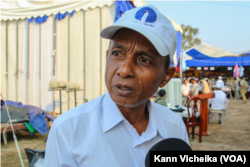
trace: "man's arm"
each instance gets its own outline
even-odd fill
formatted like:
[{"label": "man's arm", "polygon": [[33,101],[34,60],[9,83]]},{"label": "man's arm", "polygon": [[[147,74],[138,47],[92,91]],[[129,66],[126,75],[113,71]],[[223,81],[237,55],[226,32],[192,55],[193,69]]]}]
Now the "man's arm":
[{"label": "man's arm", "polygon": [[65,137],[60,127],[56,126],[55,121],[52,125],[52,126],[49,133],[47,142],[46,146],[45,155],[44,166],[47,167],[76,167],[77,165],[70,153],[69,143],[67,142]]}]

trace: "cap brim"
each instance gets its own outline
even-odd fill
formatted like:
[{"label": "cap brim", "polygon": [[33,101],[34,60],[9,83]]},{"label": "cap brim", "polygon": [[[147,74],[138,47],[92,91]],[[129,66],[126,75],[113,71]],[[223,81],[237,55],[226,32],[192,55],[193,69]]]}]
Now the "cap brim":
[{"label": "cap brim", "polygon": [[169,55],[170,57],[170,61],[172,61],[171,56],[166,46],[160,37],[150,30],[141,26],[137,25],[131,25],[128,24],[124,25],[112,25],[108,27],[107,27],[101,31],[100,36],[107,39],[111,39],[115,33],[117,31],[122,28],[128,28],[138,32],[139,33],[146,37],[153,45],[159,53],[161,56],[165,56]]}]

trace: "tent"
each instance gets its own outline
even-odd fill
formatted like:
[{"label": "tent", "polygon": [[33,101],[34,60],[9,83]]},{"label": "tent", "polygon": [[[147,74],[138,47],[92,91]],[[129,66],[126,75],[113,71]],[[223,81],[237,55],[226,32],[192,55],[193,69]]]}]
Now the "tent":
[{"label": "tent", "polygon": [[[59,112],[59,92],[55,91],[48,91],[49,81],[55,80],[60,81],[68,81],[80,84],[83,91],[78,91],[76,97],[79,106],[83,101],[83,97],[91,100],[107,92],[104,78],[105,74],[105,66],[106,52],[109,42],[108,40],[100,38],[100,32],[103,28],[113,24],[116,16],[134,7],[137,7],[146,4],[142,0],[126,1],[93,1],[85,0],[81,1],[67,0],[52,1],[48,0],[34,1],[25,0],[9,1],[1,0],[1,92],[4,98],[8,100],[17,101],[39,107],[46,111],[54,111]],[[74,98],[74,93],[62,91],[62,113],[75,107]],[[172,21],[174,27],[181,40],[181,27],[176,22]],[[174,61],[176,65],[178,52]]]},{"label": "tent", "polygon": [[228,67],[229,66],[235,66],[236,62],[239,66],[250,66],[250,56],[246,56],[250,53],[246,53],[238,55],[233,53],[228,52],[205,43],[200,43],[187,51],[186,54],[186,66],[189,67],[209,67],[224,66]]}]

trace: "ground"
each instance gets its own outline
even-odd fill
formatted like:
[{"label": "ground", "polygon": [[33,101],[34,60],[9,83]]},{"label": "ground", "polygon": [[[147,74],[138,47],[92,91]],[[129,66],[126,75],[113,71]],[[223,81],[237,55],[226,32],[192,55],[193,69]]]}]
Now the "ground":
[{"label": "ground", "polygon": [[[202,136],[202,143],[198,143],[198,137],[196,134],[194,141],[190,136],[190,144],[192,149],[197,151],[198,150],[250,150],[250,100],[244,105],[242,101],[234,100],[230,100],[227,111],[227,124],[223,126],[216,121],[216,122],[208,124],[208,129],[212,134],[209,136]],[[45,135],[43,136],[39,134],[31,135],[24,131],[21,131],[16,134],[22,157],[25,167],[29,166],[27,158],[25,153],[24,148],[37,149],[45,150],[46,145],[45,140],[47,136]],[[19,167],[20,161],[13,139],[11,132],[8,135],[8,145],[4,145],[3,141],[1,141],[1,167]],[[198,130],[198,128],[195,129]]]}]

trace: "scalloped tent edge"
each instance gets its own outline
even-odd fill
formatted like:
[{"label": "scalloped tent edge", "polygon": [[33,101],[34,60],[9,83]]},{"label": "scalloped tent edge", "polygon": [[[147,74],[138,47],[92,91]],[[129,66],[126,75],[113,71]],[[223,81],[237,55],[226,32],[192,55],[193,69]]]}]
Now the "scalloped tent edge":
[{"label": "scalloped tent edge", "polygon": [[33,17],[36,18],[40,16],[41,17],[55,15],[59,13],[63,14],[67,13],[65,12],[72,13],[73,11],[77,12],[81,10],[96,9],[94,8],[99,7],[101,8],[105,6],[111,7],[109,6],[113,5],[114,1],[87,1],[89,2],[83,1],[78,1],[76,2],[70,2],[63,4],[60,5],[60,4],[49,6],[44,6],[40,8],[32,8],[28,9],[26,8],[17,10],[17,9],[10,10],[2,9],[1,10],[1,21],[8,21],[17,20],[22,19],[20,20],[29,19]]}]

